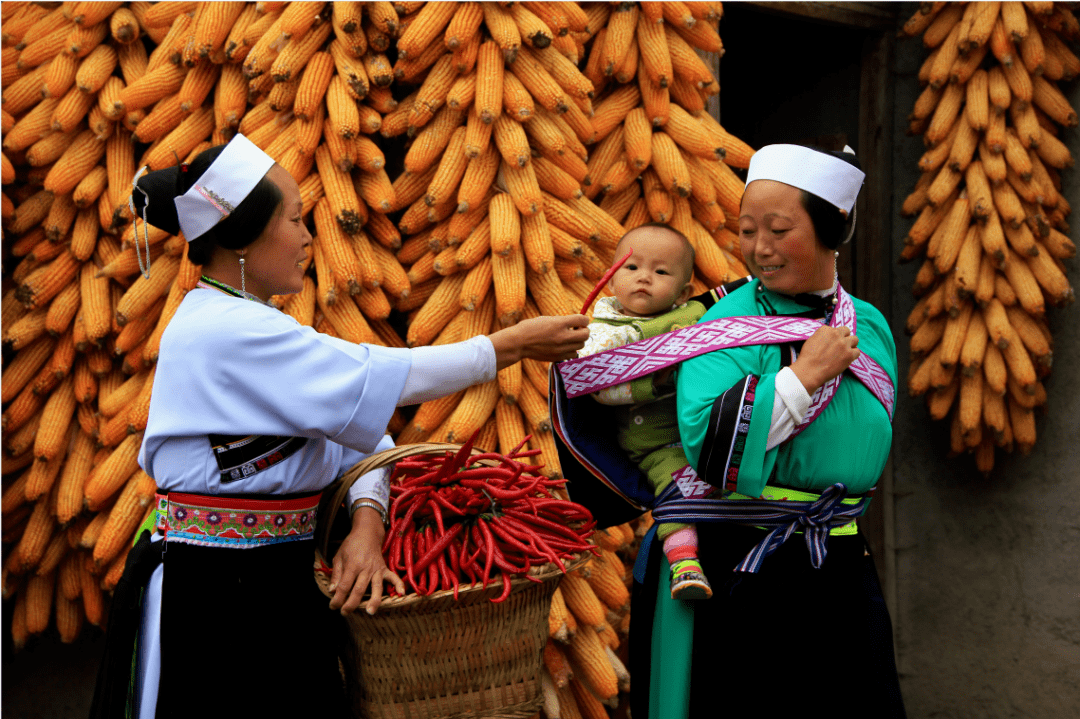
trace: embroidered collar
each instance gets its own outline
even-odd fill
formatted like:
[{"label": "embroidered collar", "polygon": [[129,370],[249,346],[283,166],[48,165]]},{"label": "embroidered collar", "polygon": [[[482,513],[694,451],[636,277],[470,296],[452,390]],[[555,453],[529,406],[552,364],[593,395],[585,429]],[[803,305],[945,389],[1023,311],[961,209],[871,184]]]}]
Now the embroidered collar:
[{"label": "embroidered collar", "polygon": [[236,289],[224,283],[204,275],[203,274],[196,286],[208,289],[216,289],[232,296],[253,301],[266,306],[273,306],[258,297],[250,293]]}]

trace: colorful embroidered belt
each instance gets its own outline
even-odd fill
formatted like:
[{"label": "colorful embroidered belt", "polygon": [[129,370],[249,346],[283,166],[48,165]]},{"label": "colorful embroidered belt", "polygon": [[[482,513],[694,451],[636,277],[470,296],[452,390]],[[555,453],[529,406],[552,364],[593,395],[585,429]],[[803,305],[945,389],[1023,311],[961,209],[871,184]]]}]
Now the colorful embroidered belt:
[{"label": "colorful embroidered belt", "polygon": [[857,531],[854,521],[868,509],[872,491],[858,497],[848,497],[845,485],[837,482],[819,495],[786,488],[773,488],[773,495],[758,499],[736,495],[735,499],[710,498],[700,495],[687,499],[677,478],[659,496],[653,511],[654,521],[701,522],[725,522],[771,529],[765,538],[751,550],[733,571],[756,573],[764,560],[798,531],[803,531],[813,566],[819,568],[827,553],[827,544],[830,534],[853,534]]},{"label": "colorful embroidered belt", "polygon": [[157,495],[157,529],[163,533],[166,540],[205,546],[244,549],[312,538],[321,494],[294,499],[272,500],[237,498],[171,492]]},{"label": "colorful embroidered belt", "polygon": [[[751,316],[711,320],[588,356],[559,363],[558,368],[564,382],[567,397],[572,398],[635,379],[708,352],[742,346],[784,343],[807,340],[823,323],[819,320],[782,316],[758,317]],[[863,383],[885,407],[891,420],[894,410],[895,392],[890,375],[875,361],[863,352],[848,370]],[[792,436],[802,431],[820,414],[833,398],[844,374],[828,381],[813,394],[809,409]],[[850,297],[838,286],[836,308],[829,322],[832,327],[847,326],[856,334],[856,314]]]}]

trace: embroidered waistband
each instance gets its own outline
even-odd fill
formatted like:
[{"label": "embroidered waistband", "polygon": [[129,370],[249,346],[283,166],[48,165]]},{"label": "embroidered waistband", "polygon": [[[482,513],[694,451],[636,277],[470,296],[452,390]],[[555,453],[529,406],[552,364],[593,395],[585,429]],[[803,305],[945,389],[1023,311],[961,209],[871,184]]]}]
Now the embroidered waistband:
[{"label": "embroidered waistband", "polygon": [[321,493],[301,498],[278,500],[221,497],[217,496],[171,492],[157,495],[157,529],[163,533],[166,541],[174,541],[205,546],[243,549],[312,538]]}]

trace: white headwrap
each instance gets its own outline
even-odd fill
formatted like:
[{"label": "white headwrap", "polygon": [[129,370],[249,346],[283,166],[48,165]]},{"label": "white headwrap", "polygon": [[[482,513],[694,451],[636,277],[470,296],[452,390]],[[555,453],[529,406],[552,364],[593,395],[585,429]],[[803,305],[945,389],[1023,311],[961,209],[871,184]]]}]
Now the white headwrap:
[{"label": "white headwrap", "polygon": [[[245,137],[237,134],[187,192],[183,196],[174,198],[178,224],[188,242],[204,234],[233,212],[274,164],[274,160]],[[141,255],[136,231],[135,246],[137,257],[143,276],[149,278],[150,263],[147,224],[147,212],[150,202],[149,193],[137,183],[149,168],[144,165],[134,176],[132,184],[133,190],[128,202],[133,215],[138,216],[132,199],[136,190],[144,195],[142,214],[147,257],[144,265]],[[181,168],[166,168],[160,172],[185,170]]]},{"label": "white headwrap", "polygon": [[[823,199],[847,213],[853,210],[857,196],[866,174],[856,167],[832,155],[801,146],[785,144],[767,145],[754,153],[750,162],[746,184],[762,179],[775,180],[806,191]],[[845,152],[855,153],[849,147],[845,147]]]},{"label": "white headwrap", "polygon": [[245,137],[237,134],[207,169],[183,196],[174,198],[180,225],[185,237],[189,242],[204,234],[226,217],[242,202],[274,164],[274,160]]}]

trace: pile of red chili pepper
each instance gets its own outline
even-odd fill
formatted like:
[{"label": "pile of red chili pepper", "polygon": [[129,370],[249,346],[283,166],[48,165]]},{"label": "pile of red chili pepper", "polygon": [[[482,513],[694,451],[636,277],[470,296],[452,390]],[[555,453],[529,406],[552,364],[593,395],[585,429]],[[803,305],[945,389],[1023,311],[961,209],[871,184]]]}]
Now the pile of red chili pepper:
[{"label": "pile of red chili pepper", "polygon": [[596,548],[586,541],[595,526],[591,513],[580,505],[556,496],[552,490],[564,487],[565,480],[546,478],[537,472],[543,465],[531,465],[523,461],[538,454],[539,450],[520,451],[526,440],[507,456],[495,453],[471,454],[472,438],[458,451],[439,456],[418,456],[396,462],[391,481],[390,525],[382,549],[389,569],[403,575],[408,589],[425,596],[440,590],[453,590],[455,599],[462,584],[487,586],[497,576],[502,583],[502,593],[491,600],[499,603],[509,596],[513,577],[522,576],[539,582],[528,573],[531,568],[552,562],[565,572],[564,559]]}]

